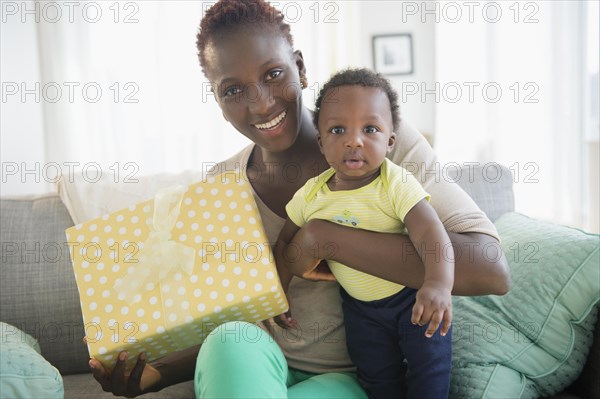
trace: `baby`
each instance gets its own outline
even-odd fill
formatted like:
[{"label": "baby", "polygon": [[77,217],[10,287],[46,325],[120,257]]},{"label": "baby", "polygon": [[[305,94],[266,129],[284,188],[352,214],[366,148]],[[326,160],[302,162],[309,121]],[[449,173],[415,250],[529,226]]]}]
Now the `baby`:
[{"label": "baby", "polygon": [[[442,223],[428,202],[429,196],[412,174],[385,158],[394,145],[399,123],[398,98],[387,79],[367,69],[349,69],[334,75],[323,87],[316,102],[314,122],[318,130],[318,144],[331,168],[305,184],[285,207],[288,217],[277,241],[275,255],[280,278],[286,293],[293,274],[308,279],[328,279],[327,274],[317,270],[318,261],[309,254],[298,254],[290,244],[296,232],[311,219],[323,219],[357,228],[387,233],[407,232],[425,266],[425,281],[418,291],[356,270],[328,259],[331,271],[341,286],[348,352],[357,369],[358,379],[371,398],[403,397],[403,392],[410,398],[439,398],[448,396],[451,360],[452,289],[454,276],[454,262],[442,254],[442,249],[451,248],[451,242]],[[287,315],[281,315],[278,322],[288,327],[296,323]]]}]

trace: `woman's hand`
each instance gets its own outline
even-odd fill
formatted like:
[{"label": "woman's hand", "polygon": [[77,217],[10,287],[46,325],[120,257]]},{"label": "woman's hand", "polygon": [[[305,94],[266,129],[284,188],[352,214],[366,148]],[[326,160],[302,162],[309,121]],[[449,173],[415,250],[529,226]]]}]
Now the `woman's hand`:
[{"label": "woman's hand", "polygon": [[292,328],[296,328],[297,326],[297,321],[291,317],[291,313],[288,309],[288,311],[273,318],[274,322],[282,328],[285,329]]},{"label": "woman's hand", "polygon": [[312,281],[336,281],[335,276],[331,272],[327,263],[328,262],[324,260],[320,260],[314,267],[306,271],[299,276],[304,279]]},{"label": "woman's hand", "polygon": [[[149,392],[157,391],[161,376],[158,370],[146,362],[146,356],[144,352],[140,353],[135,366],[130,372],[126,372],[125,367],[128,356],[128,352],[121,352],[115,365],[111,372],[107,371],[101,363],[95,359],[90,359],[89,364],[91,370],[94,377],[101,385],[103,390],[107,392],[111,392],[116,396],[124,396],[130,398]],[[84,337],[84,345],[87,339]]]},{"label": "woman's hand", "polygon": [[124,396],[130,398],[140,395],[147,392],[156,391],[156,387],[161,379],[160,373],[152,366],[146,363],[146,358],[145,353],[141,353],[138,357],[137,363],[130,372],[125,372],[125,366],[128,356],[127,352],[121,352],[112,372],[107,371],[98,360],[92,359],[88,362],[94,377],[101,385],[103,390],[107,392],[111,392],[116,396]]},{"label": "woman's hand", "polygon": [[[279,275],[283,288],[286,294],[293,274],[294,275],[312,281],[336,281],[327,264],[323,257],[319,256],[320,252],[314,248],[307,246],[307,242],[312,242],[313,230],[319,226],[318,220],[311,220],[302,228],[298,227],[288,218],[279,234],[275,247],[275,259]],[[325,247],[329,249],[336,248],[335,243],[328,243]]]},{"label": "woman's hand", "polygon": [[316,219],[308,221],[301,229],[296,228],[293,234],[288,233],[286,243],[288,243],[285,257],[288,269],[295,275],[304,279],[314,281],[337,281],[328,266],[325,255],[329,257],[334,255],[338,246],[335,242],[327,242],[321,247],[315,237],[320,227],[326,225],[326,222]]}]

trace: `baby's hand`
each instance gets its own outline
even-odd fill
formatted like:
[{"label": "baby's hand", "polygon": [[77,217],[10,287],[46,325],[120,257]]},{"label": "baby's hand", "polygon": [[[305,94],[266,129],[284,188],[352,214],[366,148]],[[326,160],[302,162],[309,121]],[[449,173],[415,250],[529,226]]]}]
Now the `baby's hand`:
[{"label": "baby's hand", "polygon": [[434,283],[425,283],[418,291],[416,295],[416,301],[413,310],[411,320],[412,324],[417,324],[421,326],[429,323],[425,336],[430,339],[443,321],[440,333],[444,337],[450,329],[452,318],[452,308],[451,289]]}]

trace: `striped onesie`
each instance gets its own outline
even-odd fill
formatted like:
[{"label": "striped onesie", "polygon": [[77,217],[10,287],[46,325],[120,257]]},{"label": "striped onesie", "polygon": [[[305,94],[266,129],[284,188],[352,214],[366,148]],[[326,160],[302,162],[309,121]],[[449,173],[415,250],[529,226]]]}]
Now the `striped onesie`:
[{"label": "striped onesie", "polygon": [[[405,233],[404,218],[411,208],[424,198],[429,200],[429,196],[411,173],[386,158],[381,166],[380,175],[367,185],[353,190],[331,191],[326,183],[336,173],[332,167],[308,182],[298,190],[286,207],[287,215],[293,223],[300,227],[312,219],[322,219],[357,228],[385,233]],[[403,290],[403,286],[356,270],[334,261],[328,260],[329,267],[338,281],[350,296],[363,301],[371,301],[386,298]]]}]

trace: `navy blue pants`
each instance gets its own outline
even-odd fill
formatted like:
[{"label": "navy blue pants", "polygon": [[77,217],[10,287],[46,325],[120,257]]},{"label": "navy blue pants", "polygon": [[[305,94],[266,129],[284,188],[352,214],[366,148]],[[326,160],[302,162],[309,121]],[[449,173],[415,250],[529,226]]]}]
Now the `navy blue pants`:
[{"label": "navy blue pants", "polygon": [[359,381],[371,399],[404,398],[416,399],[429,398],[448,398],[451,363],[451,329],[445,337],[440,336],[439,330],[430,338],[424,337],[428,325],[420,326],[411,324],[412,308],[415,302],[416,290],[409,288],[405,288],[397,294],[380,300],[365,302],[352,298],[342,289],[343,306],[347,343],[350,356],[356,366]]}]

